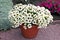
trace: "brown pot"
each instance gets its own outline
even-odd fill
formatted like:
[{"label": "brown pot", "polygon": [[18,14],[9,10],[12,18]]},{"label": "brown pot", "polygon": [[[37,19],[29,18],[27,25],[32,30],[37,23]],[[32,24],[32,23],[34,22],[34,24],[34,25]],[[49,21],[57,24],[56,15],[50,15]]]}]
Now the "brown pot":
[{"label": "brown pot", "polygon": [[37,34],[39,29],[38,30],[37,25],[32,25],[32,28],[30,28],[24,29],[23,26],[25,25],[20,25],[20,27],[22,34],[25,38],[32,38],[36,37]]}]

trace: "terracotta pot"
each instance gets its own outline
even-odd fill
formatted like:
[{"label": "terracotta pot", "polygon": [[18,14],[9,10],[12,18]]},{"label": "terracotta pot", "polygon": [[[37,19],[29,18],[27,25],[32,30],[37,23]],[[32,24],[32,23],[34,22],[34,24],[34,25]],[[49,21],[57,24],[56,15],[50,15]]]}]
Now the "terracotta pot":
[{"label": "terracotta pot", "polygon": [[37,25],[32,25],[32,28],[30,28],[24,29],[23,26],[25,25],[20,25],[21,32],[24,37],[27,38],[32,38],[36,37],[39,29],[38,30]]}]

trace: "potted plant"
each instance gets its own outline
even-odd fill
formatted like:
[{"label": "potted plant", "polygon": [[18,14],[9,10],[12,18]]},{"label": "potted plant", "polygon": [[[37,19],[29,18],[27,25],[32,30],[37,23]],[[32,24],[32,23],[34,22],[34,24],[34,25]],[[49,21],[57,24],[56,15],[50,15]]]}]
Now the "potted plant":
[{"label": "potted plant", "polygon": [[13,23],[13,27],[12,25],[13,28],[20,27],[21,31],[23,36],[27,38],[33,38],[37,35],[39,28],[46,28],[48,24],[52,22],[53,21],[53,17],[48,9],[46,9],[43,7],[36,6],[31,4],[25,5],[27,4],[22,5],[24,4],[18,4],[16,5],[15,5],[9,13],[9,16],[8,17],[11,23]]}]

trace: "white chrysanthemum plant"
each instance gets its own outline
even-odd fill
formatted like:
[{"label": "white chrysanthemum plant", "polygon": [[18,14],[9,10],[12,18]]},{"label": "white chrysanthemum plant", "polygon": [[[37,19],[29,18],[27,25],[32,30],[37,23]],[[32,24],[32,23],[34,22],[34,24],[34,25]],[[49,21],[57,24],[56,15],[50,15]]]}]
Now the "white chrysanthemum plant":
[{"label": "white chrysanthemum plant", "polygon": [[53,17],[48,9],[47,9],[43,7],[37,6],[31,4],[25,5],[27,4],[22,5],[24,4],[18,4],[16,5],[15,5],[9,13],[9,16],[8,17],[10,22],[14,24],[12,27],[15,28],[19,27],[20,24],[21,26],[24,22],[24,27],[25,29],[30,28],[32,28],[32,24],[38,25],[38,28],[46,28],[49,23],[53,22]]}]

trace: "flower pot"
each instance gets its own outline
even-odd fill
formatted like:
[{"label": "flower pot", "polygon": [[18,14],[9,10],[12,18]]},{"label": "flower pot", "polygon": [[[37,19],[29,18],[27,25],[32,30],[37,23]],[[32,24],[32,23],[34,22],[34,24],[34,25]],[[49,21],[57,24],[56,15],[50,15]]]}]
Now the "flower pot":
[{"label": "flower pot", "polygon": [[36,37],[39,29],[38,30],[37,25],[32,25],[32,28],[30,28],[24,29],[23,26],[25,25],[20,25],[20,27],[22,34],[25,38],[32,38]]}]

